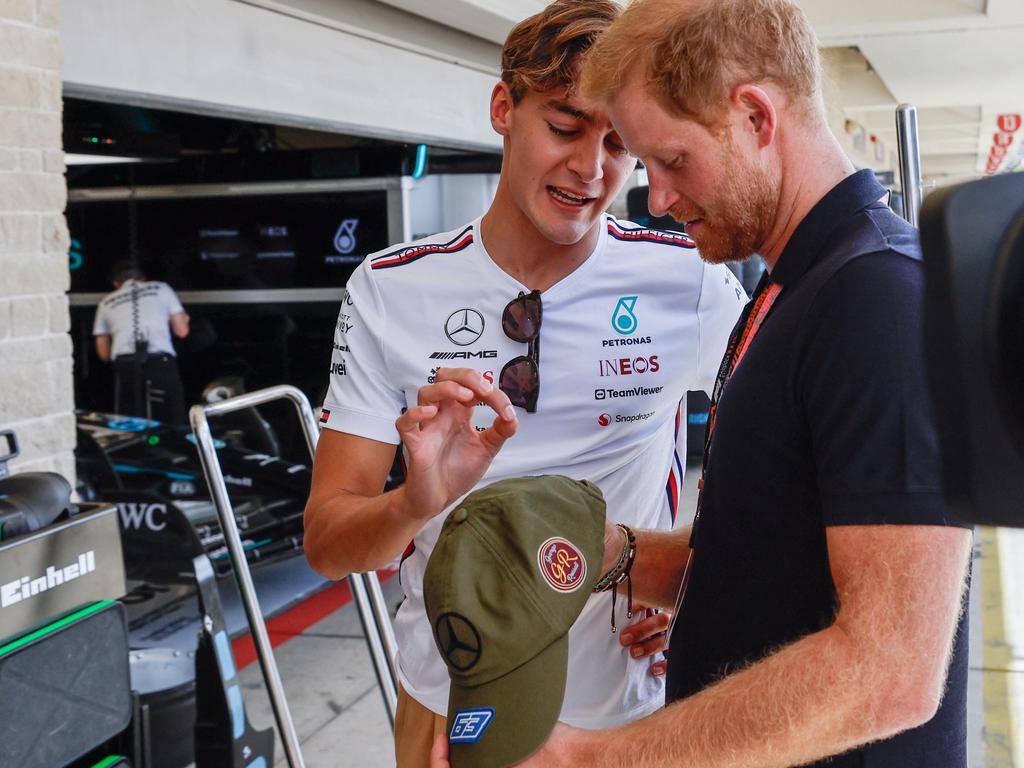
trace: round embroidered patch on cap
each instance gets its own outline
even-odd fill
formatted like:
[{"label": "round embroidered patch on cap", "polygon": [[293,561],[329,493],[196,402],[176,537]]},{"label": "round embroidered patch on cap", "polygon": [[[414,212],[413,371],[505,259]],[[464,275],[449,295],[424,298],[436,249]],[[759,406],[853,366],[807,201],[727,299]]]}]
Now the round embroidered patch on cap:
[{"label": "round embroidered patch on cap", "polygon": [[583,554],[571,543],[562,537],[552,537],[545,541],[538,550],[538,565],[547,583],[555,590],[561,592],[573,592],[584,583],[587,571],[587,564]]}]

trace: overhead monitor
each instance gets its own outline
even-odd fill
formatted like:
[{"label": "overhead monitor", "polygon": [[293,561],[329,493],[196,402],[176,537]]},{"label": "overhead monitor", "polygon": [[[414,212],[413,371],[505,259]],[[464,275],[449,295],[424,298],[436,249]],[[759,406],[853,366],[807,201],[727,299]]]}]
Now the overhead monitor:
[{"label": "overhead monitor", "polygon": [[108,291],[111,265],[136,254],[149,278],[167,281],[178,291],[227,290],[252,290],[343,287],[351,271],[367,254],[388,246],[387,191],[381,190],[312,193],[73,202],[67,207],[71,239],[72,293],[90,293]]}]

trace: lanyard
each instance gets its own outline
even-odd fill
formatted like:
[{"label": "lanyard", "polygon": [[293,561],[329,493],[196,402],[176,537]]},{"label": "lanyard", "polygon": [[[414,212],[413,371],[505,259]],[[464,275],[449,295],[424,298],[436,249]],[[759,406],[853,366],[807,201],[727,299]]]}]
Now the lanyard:
[{"label": "lanyard", "polygon": [[744,356],[782,290],[782,285],[778,283],[769,283],[758,294],[743,319],[733,330],[716,378],[713,390],[707,426],[697,508],[694,525],[701,512],[701,500],[706,473],[709,452],[715,425],[717,406],[726,385]]},{"label": "lanyard", "polygon": [[701,475],[698,485],[697,507],[690,535],[690,546],[668,634],[670,640],[688,583],[692,566],[694,537],[701,515],[706,473],[718,402],[726,385],[749,348],[782,290],[782,284],[769,282],[757,295],[733,330],[714,385],[706,433]]}]

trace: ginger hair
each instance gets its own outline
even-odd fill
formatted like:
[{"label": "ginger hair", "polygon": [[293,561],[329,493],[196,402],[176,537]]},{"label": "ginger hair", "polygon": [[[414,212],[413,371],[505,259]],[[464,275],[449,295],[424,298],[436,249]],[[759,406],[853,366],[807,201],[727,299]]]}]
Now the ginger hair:
[{"label": "ginger hair", "polygon": [[581,90],[588,97],[607,102],[618,93],[638,70],[642,84],[670,114],[691,118],[708,127],[718,124],[725,112],[734,87],[746,83],[772,83],[784,92],[791,102],[810,116],[821,108],[821,63],[815,34],[802,11],[790,0],[634,0],[590,49],[581,78]]}]

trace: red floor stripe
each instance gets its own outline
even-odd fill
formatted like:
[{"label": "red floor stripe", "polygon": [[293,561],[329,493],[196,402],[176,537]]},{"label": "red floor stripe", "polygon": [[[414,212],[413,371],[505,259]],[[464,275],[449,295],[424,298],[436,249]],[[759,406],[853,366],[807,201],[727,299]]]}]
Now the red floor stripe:
[{"label": "red floor stripe", "polygon": [[[267,630],[271,645],[275,648],[296,636],[301,635],[304,631],[352,601],[352,595],[347,578],[321,591],[267,622]],[[233,640],[232,646],[236,667],[240,670],[257,660],[257,656],[251,635],[247,634]],[[396,570],[382,570],[376,573],[382,584],[398,573]]]}]

